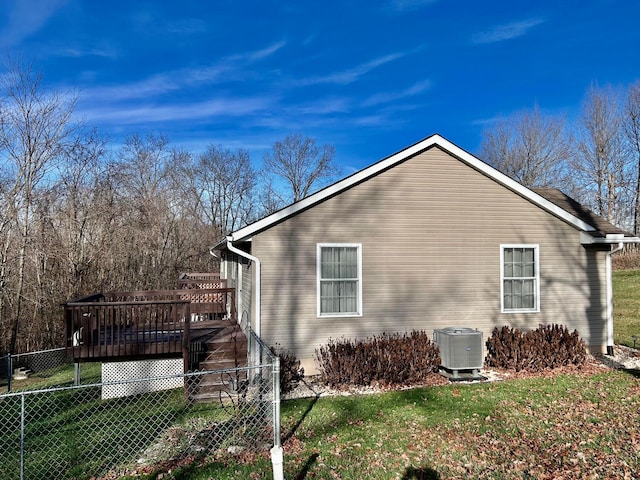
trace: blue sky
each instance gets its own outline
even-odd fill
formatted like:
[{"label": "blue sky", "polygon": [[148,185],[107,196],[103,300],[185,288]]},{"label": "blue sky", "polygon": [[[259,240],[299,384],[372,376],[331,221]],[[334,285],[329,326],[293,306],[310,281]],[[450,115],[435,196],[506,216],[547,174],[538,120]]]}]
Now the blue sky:
[{"label": "blue sky", "polygon": [[129,133],[165,133],[173,144],[197,152],[212,144],[248,149],[258,165],[265,150],[291,132],[299,132],[336,147],[336,159],[347,172],[364,167],[435,132],[475,154],[485,129],[497,118],[537,104],[545,112],[576,118],[586,89],[593,83],[623,87],[640,78],[640,3],[634,0],[526,1],[429,0],[337,1],[309,2],[184,0],[180,1],[0,0],[0,53],[27,60],[43,73],[47,87],[79,93],[76,113],[108,135],[115,146]]}]

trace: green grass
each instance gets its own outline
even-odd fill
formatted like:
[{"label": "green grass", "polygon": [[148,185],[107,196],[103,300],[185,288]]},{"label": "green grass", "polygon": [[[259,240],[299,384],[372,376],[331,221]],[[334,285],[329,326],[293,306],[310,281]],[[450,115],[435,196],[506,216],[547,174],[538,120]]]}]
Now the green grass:
[{"label": "green grass", "polygon": [[[69,364],[38,372],[31,375],[26,380],[12,380],[12,392],[17,392],[25,390],[31,390],[44,389],[52,387],[60,387],[73,385],[74,375],[74,364]],[[81,384],[87,384],[100,383],[101,379],[101,363],[83,363],[80,367]]]},{"label": "green grass", "polygon": [[[423,388],[373,395],[294,400],[282,404],[282,424],[285,441],[285,479],[404,479],[486,478],[497,479],[556,478],[563,474],[571,478],[634,478],[640,473],[637,426],[640,421],[640,384],[637,376],[622,372],[609,372],[593,376],[581,375],[561,376],[492,383]],[[266,455],[235,457],[222,455],[203,459],[174,470],[163,478],[204,480],[209,479],[271,479],[271,463]],[[155,479],[156,471],[146,477]]]},{"label": "green grass", "polygon": [[[640,336],[640,270],[623,270],[613,272],[614,312],[614,340],[616,344],[621,344],[633,347],[634,344],[632,336],[636,335]],[[636,341],[636,347],[640,347],[640,341]]]}]

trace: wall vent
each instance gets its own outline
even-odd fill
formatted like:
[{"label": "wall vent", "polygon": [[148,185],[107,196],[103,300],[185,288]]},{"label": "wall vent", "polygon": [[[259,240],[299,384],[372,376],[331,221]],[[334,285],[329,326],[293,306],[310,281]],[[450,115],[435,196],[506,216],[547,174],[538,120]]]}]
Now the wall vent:
[{"label": "wall vent", "polygon": [[446,369],[451,371],[466,370],[480,370],[483,366],[483,336],[482,332],[470,328],[458,327],[450,327],[434,331],[434,343],[439,346],[441,359],[441,366]]}]

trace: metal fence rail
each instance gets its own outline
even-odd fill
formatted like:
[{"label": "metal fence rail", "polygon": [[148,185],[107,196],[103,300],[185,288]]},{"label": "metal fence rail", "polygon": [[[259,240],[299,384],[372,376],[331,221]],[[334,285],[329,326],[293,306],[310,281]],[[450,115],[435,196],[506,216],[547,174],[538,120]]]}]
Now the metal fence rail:
[{"label": "metal fence rail", "polygon": [[48,384],[63,385],[74,381],[74,374],[77,379],[80,373],[70,368],[71,360],[66,357],[64,348],[51,349],[20,354],[0,356],[0,393],[12,392],[12,390],[24,388],[25,384],[22,380],[33,377],[35,381],[25,383],[37,383],[37,379],[51,379]]},{"label": "metal fence rail", "polygon": [[[0,480],[14,480],[112,478],[143,466],[150,466],[191,456],[196,457],[219,451],[235,453],[247,450],[261,450],[280,445],[279,390],[278,358],[249,330],[250,349],[261,362],[250,362],[248,367],[234,369],[201,371],[178,375],[168,375],[117,381],[26,390],[0,395]],[[205,400],[198,394],[205,383],[209,389]]]},{"label": "metal fence rail", "polygon": [[10,390],[11,372],[11,354],[8,354],[0,356],[0,393],[3,389]]}]

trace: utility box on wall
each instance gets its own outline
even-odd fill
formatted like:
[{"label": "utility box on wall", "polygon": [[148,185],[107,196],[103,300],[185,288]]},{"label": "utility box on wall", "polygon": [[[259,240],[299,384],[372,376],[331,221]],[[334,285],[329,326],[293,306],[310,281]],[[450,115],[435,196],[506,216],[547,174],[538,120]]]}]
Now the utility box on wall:
[{"label": "utility box on wall", "polygon": [[460,370],[472,370],[475,375],[483,366],[483,336],[482,332],[470,328],[458,327],[449,327],[434,331],[434,342],[440,349],[441,363],[441,367],[452,372],[455,378]]}]

